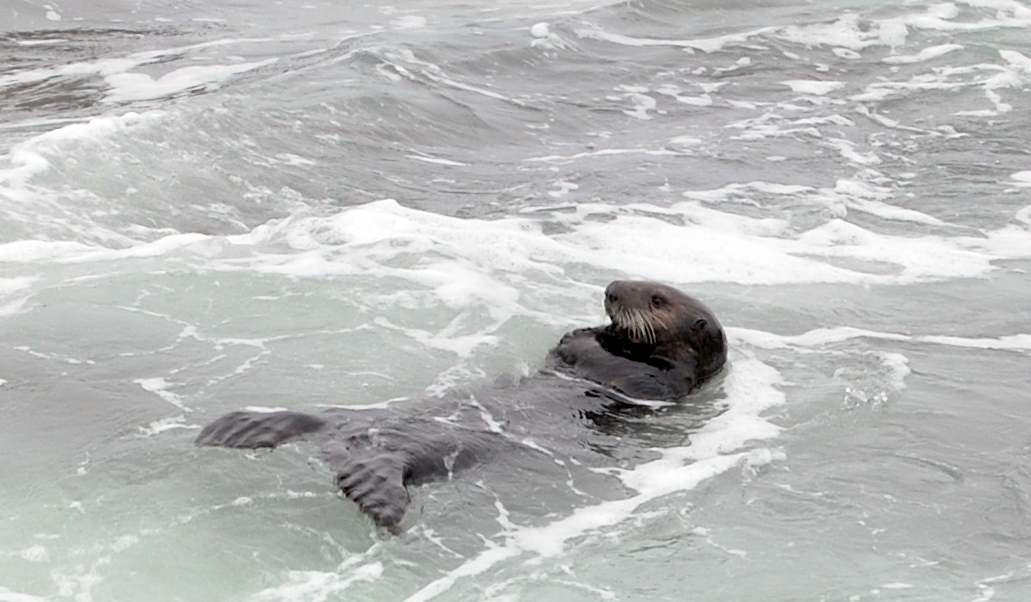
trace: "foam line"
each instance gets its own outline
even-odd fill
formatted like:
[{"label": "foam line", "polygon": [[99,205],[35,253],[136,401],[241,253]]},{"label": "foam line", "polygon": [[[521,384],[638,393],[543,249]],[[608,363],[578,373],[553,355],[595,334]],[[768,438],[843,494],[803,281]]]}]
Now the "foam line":
[{"label": "foam line", "polygon": [[780,83],[789,87],[796,93],[821,96],[840,89],[845,86],[845,82],[837,81],[801,80],[787,80]]},{"label": "foam line", "polygon": [[606,32],[596,27],[576,29],[575,33],[581,38],[599,40],[626,46],[641,47],[657,46],[678,47],[693,50],[699,50],[707,53],[718,52],[728,45],[744,43],[751,38],[771,32],[773,28],[762,28],[746,32],[704,39],[684,40],[630,37],[625,35]]},{"label": "foam line", "polygon": [[883,62],[890,64],[911,64],[931,60],[964,48],[961,44],[944,44],[941,45],[923,48],[916,55],[895,55],[884,58]]},{"label": "foam line", "polygon": [[211,90],[234,75],[258,69],[276,62],[277,58],[268,60],[228,65],[212,65],[183,67],[169,72],[157,79],[146,74],[122,72],[107,75],[104,80],[112,88],[105,97],[105,102],[113,103],[164,98],[183,92],[202,88],[206,90]]},{"label": "foam line", "polygon": [[[379,277],[399,277],[433,289],[452,307],[461,308],[489,294],[496,312],[511,313],[515,297],[510,286],[498,286],[498,275],[535,269],[561,278],[565,264],[603,264],[613,271],[681,284],[696,282],[729,282],[753,285],[816,282],[897,285],[947,279],[981,277],[995,270],[997,260],[1031,258],[1031,233],[1022,225],[1012,224],[974,236],[881,234],[842,219],[831,219],[808,230],[795,233],[788,222],[774,218],[757,218],[721,211],[707,205],[746,201],[753,194],[793,197],[789,201],[856,209],[888,220],[947,226],[932,216],[884,203],[885,192],[858,182],[842,181],[832,190],[758,183],[687,193],[693,199],[665,207],[643,204],[620,206],[584,203],[569,206],[566,211],[546,214],[548,220],[564,224],[562,234],[544,234],[542,220],[533,213],[496,220],[463,219],[406,208],[391,200],[369,203],[323,217],[297,216],[268,222],[247,234],[221,237],[198,234],[177,234],[124,249],[101,249],[76,243],[24,241],[0,245],[0,260],[26,263],[43,260],[71,263],[121,260],[178,254],[195,256],[205,269],[275,273],[297,278],[373,273]],[[421,258],[410,266],[389,267],[387,259],[407,255]],[[605,221],[591,218],[607,214]]]},{"label": "foam line", "polygon": [[794,347],[813,348],[860,338],[905,342],[912,341],[967,348],[992,349],[1031,352],[1031,334],[1022,333],[991,338],[987,337],[968,338],[945,335],[906,335],[843,326],[830,328],[819,328],[796,335],[779,335],[763,331],[737,327],[726,328],[729,337],[757,348],[770,349],[778,349]]}]

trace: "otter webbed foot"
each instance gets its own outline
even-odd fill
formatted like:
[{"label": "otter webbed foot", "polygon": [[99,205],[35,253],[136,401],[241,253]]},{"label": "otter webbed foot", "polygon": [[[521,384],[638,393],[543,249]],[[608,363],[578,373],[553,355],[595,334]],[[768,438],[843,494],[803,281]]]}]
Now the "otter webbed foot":
[{"label": "otter webbed foot", "polygon": [[273,412],[252,412],[236,411],[223,416],[205,427],[195,440],[195,444],[202,446],[216,446],[234,448],[273,448],[285,442],[301,439],[320,430],[328,425],[327,421],[312,415],[296,412],[283,411]]},{"label": "otter webbed foot", "polygon": [[410,496],[404,483],[405,468],[403,457],[397,454],[387,453],[371,457],[350,458],[338,467],[337,484],[349,499],[355,502],[363,513],[369,516],[378,525],[396,532],[398,524],[404,515],[410,500]]}]

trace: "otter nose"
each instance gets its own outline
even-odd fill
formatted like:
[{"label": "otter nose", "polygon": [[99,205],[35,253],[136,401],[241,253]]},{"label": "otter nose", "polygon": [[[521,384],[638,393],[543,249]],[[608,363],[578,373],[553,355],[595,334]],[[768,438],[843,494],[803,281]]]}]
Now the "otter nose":
[{"label": "otter nose", "polygon": [[615,303],[619,300],[619,296],[617,290],[618,282],[612,282],[606,287],[605,294],[605,298],[606,302],[611,303]]}]

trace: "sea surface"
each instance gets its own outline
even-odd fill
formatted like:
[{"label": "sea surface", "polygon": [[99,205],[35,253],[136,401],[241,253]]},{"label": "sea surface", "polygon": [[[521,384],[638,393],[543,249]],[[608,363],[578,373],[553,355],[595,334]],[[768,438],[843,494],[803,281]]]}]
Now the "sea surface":
[{"label": "sea surface", "polygon": [[[0,602],[321,601],[1027,601],[1031,597],[1031,2],[1012,0],[782,0],[277,2],[252,0],[3,0],[0,14]],[[260,453],[194,447],[201,426],[238,408],[412,407],[442,395],[483,395],[495,383],[532,374],[564,331],[603,322],[602,290],[623,277],[662,280],[701,298],[720,316],[732,344],[729,369],[692,399],[639,416],[594,487],[585,486],[538,440],[539,464],[515,473],[486,468],[417,487],[400,536],[379,530],[336,490],[330,472],[304,444]]]}]

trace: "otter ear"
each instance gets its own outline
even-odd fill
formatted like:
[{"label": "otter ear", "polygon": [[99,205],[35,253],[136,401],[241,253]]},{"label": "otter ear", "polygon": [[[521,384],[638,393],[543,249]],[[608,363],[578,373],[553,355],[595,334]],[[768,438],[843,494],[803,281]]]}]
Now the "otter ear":
[{"label": "otter ear", "polygon": [[693,324],[692,329],[695,333],[705,328],[708,324],[707,320],[703,318],[699,319]]}]

